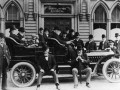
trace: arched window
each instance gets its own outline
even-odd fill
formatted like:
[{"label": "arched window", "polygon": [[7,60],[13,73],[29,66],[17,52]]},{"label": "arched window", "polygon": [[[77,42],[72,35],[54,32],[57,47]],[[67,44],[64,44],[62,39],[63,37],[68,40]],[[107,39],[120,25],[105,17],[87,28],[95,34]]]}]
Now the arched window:
[{"label": "arched window", "polygon": [[11,21],[15,20],[19,20],[20,18],[20,14],[18,8],[13,4],[12,4],[8,7],[7,11],[7,15],[6,13],[7,17],[6,19],[9,20],[13,20]]},{"label": "arched window", "polygon": [[106,29],[107,15],[105,10],[102,5],[101,5],[97,7],[94,14],[94,29],[101,28]]},{"label": "arched window", "polygon": [[107,19],[107,14],[103,6],[101,5],[99,5],[96,9],[94,13],[94,21],[93,25],[94,33],[94,39],[97,40],[101,40],[102,38],[101,39],[102,34],[105,34],[106,35]]},{"label": "arched window", "polygon": [[6,11],[6,28],[8,28],[12,25],[15,25],[18,29],[20,26],[20,12],[17,6],[18,5],[16,5],[13,3],[11,3],[8,7]]},{"label": "arched window", "polygon": [[112,14],[112,22],[120,22],[120,7],[118,6],[116,6],[113,11]]},{"label": "arched window", "polygon": [[115,40],[115,33],[119,33],[120,35],[120,6],[118,4],[113,10],[111,14],[111,18],[112,22],[111,23],[111,36],[110,34],[111,38],[111,39]]},{"label": "arched window", "polygon": [[120,28],[120,6],[116,6],[112,12],[111,19],[112,17],[111,29],[116,28]]}]

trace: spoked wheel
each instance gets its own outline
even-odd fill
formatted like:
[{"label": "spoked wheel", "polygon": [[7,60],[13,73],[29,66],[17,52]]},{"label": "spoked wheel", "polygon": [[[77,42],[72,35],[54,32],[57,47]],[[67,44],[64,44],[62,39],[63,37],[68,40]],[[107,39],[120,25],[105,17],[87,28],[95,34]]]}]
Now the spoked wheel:
[{"label": "spoked wheel", "polygon": [[120,60],[118,59],[114,59],[116,58],[112,59],[111,59],[107,61],[104,65],[102,70],[103,72],[104,77],[110,82],[120,82]]},{"label": "spoked wheel", "polygon": [[29,63],[25,62],[21,62],[16,64],[15,64],[12,69],[11,72],[11,79],[14,84],[19,87],[26,87],[32,85],[35,80],[36,76],[36,71],[34,67],[32,67],[34,66]]}]

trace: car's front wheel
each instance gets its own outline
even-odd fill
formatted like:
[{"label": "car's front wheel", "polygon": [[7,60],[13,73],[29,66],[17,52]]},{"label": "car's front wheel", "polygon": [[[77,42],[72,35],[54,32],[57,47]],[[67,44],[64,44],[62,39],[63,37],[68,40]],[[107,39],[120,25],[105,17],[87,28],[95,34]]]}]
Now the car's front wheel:
[{"label": "car's front wheel", "polygon": [[36,76],[36,71],[33,65],[27,62],[20,62],[16,64],[12,67],[11,72],[11,79],[14,84],[19,87],[26,87],[32,85],[35,80]]},{"label": "car's front wheel", "polygon": [[110,82],[120,82],[120,60],[115,58],[113,58],[109,60],[105,62],[105,63],[102,70],[104,77]]}]

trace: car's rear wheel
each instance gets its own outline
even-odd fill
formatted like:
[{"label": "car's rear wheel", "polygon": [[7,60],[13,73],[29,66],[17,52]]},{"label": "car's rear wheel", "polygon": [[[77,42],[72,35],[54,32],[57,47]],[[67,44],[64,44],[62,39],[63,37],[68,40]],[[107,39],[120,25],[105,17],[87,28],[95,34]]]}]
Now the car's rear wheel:
[{"label": "car's rear wheel", "polygon": [[33,65],[27,62],[21,62],[16,64],[12,67],[11,72],[11,79],[14,84],[19,87],[26,87],[32,85],[35,80],[36,76],[36,71]]},{"label": "car's rear wheel", "polygon": [[104,77],[110,82],[120,82],[120,60],[115,58],[113,58],[109,60],[105,62],[105,63],[102,70]]}]

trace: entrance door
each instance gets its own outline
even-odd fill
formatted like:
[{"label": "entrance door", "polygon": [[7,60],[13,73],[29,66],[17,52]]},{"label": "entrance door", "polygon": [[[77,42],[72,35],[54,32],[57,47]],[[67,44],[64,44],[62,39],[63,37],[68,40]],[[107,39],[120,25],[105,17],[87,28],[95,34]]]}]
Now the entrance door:
[{"label": "entrance door", "polygon": [[66,26],[67,27],[71,28],[71,18],[46,18],[45,17],[44,22],[45,20],[44,27],[50,29],[51,30],[56,26],[58,26],[61,30],[61,31],[65,30]]}]

